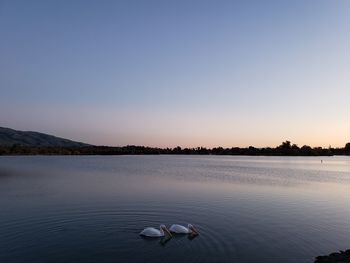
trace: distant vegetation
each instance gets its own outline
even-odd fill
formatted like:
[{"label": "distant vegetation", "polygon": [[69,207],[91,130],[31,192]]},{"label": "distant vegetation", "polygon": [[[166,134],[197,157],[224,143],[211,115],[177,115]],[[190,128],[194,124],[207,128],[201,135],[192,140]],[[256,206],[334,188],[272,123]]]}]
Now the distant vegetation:
[{"label": "distant vegetation", "polygon": [[204,147],[190,148],[183,148],[179,147],[171,148],[158,148],[139,146],[132,146],[132,145],[120,147],[96,146],[66,147],[60,147],[26,146],[16,144],[11,146],[0,146],[0,155],[126,155],[157,154],[176,154],[217,155],[252,155],[281,156],[321,156],[344,155],[350,155],[350,143],[347,143],[344,148],[331,148],[311,147],[306,145],[299,147],[289,141],[286,141],[277,147],[273,148],[268,147],[264,148],[256,148],[251,146],[246,148],[241,148],[237,147],[227,148],[218,147],[209,149]]},{"label": "distant vegetation", "polygon": [[7,128],[0,127],[0,155],[115,155],[148,154],[185,154],[208,155],[255,155],[278,156],[320,156],[343,155],[350,155],[350,143],[347,143],[344,148],[331,148],[311,147],[306,145],[299,147],[289,141],[284,142],[276,148],[264,147],[266,148],[256,148],[252,146],[245,148],[234,147],[230,148],[215,147],[210,149],[202,147],[190,148],[183,148],[179,147],[171,148],[158,148],[132,145],[120,147],[96,146],[91,145],[37,132],[25,131],[19,131]]}]

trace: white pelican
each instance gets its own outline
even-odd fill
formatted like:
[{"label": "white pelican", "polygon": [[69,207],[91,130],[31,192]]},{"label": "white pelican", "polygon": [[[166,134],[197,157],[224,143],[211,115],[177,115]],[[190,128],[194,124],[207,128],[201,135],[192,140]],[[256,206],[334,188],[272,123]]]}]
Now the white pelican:
[{"label": "white pelican", "polygon": [[151,227],[146,228],[142,231],[140,233],[141,236],[152,237],[161,237],[165,236],[164,231],[168,233],[170,237],[171,236],[172,236],[168,229],[167,229],[165,225],[160,225],[160,228],[158,229]]},{"label": "white pelican", "polygon": [[179,234],[193,234],[198,235],[199,233],[194,227],[194,226],[190,224],[189,223],[187,227],[181,225],[175,224],[174,224],[169,228],[170,232],[171,232]]}]

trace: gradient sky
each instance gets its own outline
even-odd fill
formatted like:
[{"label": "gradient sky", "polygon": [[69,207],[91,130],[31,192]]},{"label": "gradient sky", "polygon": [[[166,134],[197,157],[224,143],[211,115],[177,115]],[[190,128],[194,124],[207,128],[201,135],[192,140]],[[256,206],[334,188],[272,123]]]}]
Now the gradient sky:
[{"label": "gradient sky", "polygon": [[343,146],[350,138],[350,1],[283,1],[151,1],[27,1],[0,1],[0,126],[24,130],[33,130],[94,144],[116,145],[183,146],[275,146],[287,139],[299,145],[324,146]]}]

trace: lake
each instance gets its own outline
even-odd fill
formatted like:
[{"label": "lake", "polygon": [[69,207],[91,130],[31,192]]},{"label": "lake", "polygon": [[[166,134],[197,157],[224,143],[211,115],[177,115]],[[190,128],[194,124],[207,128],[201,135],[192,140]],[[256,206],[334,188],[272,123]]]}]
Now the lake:
[{"label": "lake", "polygon": [[[312,262],[316,256],[350,248],[350,157],[272,157],[218,156],[163,156],[28,156],[0,157],[0,262],[8,263],[15,262],[37,263],[44,262],[235,262],[243,263],[256,262],[291,262],[300,263]],[[193,239],[183,236],[176,236],[170,239],[146,239],[139,236],[139,232],[146,227],[159,227],[160,223],[169,226],[174,223],[183,224],[192,223],[201,234]]]}]

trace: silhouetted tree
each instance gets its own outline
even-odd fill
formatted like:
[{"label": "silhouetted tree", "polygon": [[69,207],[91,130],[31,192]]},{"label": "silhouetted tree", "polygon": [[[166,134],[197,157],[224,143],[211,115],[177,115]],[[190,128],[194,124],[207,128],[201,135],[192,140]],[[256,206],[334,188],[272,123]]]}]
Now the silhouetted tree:
[{"label": "silhouetted tree", "polygon": [[280,146],[281,148],[286,149],[290,149],[291,147],[291,142],[287,140],[288,141],[282,142],[282,144]]},{"label": "silhouetted tree", "polygon": [[345,154],[350,155],[350,142],[346,144],[344,149],[345,153]]}]

